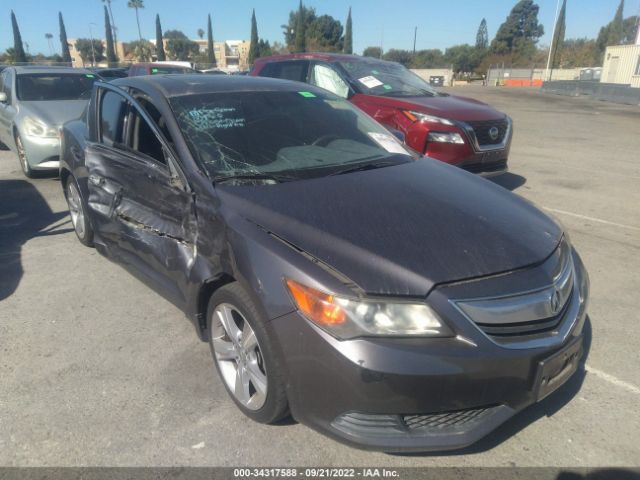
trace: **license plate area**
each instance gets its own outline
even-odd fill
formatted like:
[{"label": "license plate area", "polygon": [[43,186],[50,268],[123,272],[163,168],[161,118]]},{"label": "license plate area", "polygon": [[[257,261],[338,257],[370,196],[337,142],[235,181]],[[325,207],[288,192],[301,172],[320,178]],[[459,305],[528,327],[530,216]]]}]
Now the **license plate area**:
[{"label": "license plate area", "polygon": [[555,391],[569,379],[576,371],[583,353],[583,339],[581,335],[561,350],[539,362],[534,385],[534,392],[536,397],[536,401],[540,401]]}]

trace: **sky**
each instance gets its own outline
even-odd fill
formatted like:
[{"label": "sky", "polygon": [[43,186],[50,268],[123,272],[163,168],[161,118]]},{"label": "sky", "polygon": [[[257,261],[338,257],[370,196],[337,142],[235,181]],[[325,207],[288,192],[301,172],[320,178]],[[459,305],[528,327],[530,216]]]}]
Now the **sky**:
[{"label": "sky", "polygon": [[[467,43],[474,44],[478,26],[483,17],[487,19],[491,39],[517,0],[305,0],[304,5],[315,7],[317,14],[329,14],[344,23],[350,5],[352,9],[354,52],[359,53],[368,46],[382,46],[385,51],[391,48],[413,49],[414,27],[417,27],[416,49],[445,48],[456,44]],[[143,38],[155,38],[155,14],[160,13],[163,30],[178,29],[195,39],[199,28],[206,29],[207,13],[212,15],[214,37],[215,41],[249,39],[251,10],[255,7],[259,36],[268,40],[283,42],[281,25],[287,21],[290,10],[297,8],[298,0],[145,0],[145,9],[139,12]],[[60,52],[57,12],[63,11],[68,38],[88,38],[92,32],[95,38],[104,38],[104,14],[101,0],[1,0],[0,9],[0,52],[14,45],[9,10],[15,10],[23,39],[30,53],[51,53],[45,33],[54,34],[53,45],[56,52]],[[613,17],[620,0],[568,0],[566,38],[584,37],[595,38],[601,26],[609,22]],[[126,6],[128,0],[112,0],[112,7],[119,40],[130,41],[138,38],[134,11]],[[541,45],[549,45],[557,6],[557,0],[536,0],[540,7],[539,20],[545,27],[545,34],[540,41]],[[625,0],[625,17],[640,14],[640,0]]]}]

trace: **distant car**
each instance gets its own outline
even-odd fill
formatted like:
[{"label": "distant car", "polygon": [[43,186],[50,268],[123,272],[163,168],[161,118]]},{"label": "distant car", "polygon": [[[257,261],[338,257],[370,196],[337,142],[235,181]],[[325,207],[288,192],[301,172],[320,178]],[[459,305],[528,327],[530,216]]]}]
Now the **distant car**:
[{"label": "distant car", "polygon": [[131,65],[128,71],[128,76],[132,77],[135,76],[155,75],[168,74],[184,74],[199,73],[197,70],[184,66],[162,63],[157,63],[137,63]]},{"label": "distant car", "polygon": [[83,113],[94,82],[97,78],[96,74],[88,70],[65,67],[18,66],[5,68],[0,74],[0,141],[17,154],[22,170],[27,177],[31,177],[38,171],[57,170],[59,166],[59,156],[60,144],[58,130],[63,123],[78,118]]},{"label": "distant car", "polygon": [[444,84],[444,76],[430,76],[429,78],[429,82],[431,86],[438,87],[442,87]]},{"label": "distant car", "polygon": [[102,79],[108,81],[112,81],[119,78],[124,78],[128,76],[129,66],[124,68],[99,68],[91,69],[94,73],[98,74]]},{"label": "distant car", "polygon": [[213,69],[200,70],[201,73],[213,75],[227,75],[227,72],[224,71],[216,68],[211,68]]},{"label": "distant car", "polygon": [[[501,187],[410,151],[360,109],[322,88],[266,78],[188,75],[139,77],[96,83],[85,117],[64,125],[60,178],[78,240],[120,265],[182,309],[190,317],[201,339],[208,342],[223,385],[241,411],[258,422],[275,423],[290,411],[295,419],[347,444],[384,451],[452,450],[473,443],[528,406],[552,394],[578,370],[583,350],[589,282],[586,270],[559,224],[528,202]],[[80,315],[84,294],[69,288],[70,312]],[[138,308],[136,321],[145,323],[155,336],[165,334]],[[210,378],[195,365],[184,374]],[[91,274],[93,264],[79,262],[77,267]],[[139,347],[153,350],[153,341]]]},{"label": "distant car", "polygon": [[393,131],[401,133],[407,145],[413,149],[432,158],[484,175],[495,175],[506,171],[513,129],[511,118],[481,101],[438,92],[425,81],[398,63],[353,55],[314,53],[300,53],[260,58],[256,60],[251,75],[278,78],[309,83],[324,88],[341,97],[347,99]]}]

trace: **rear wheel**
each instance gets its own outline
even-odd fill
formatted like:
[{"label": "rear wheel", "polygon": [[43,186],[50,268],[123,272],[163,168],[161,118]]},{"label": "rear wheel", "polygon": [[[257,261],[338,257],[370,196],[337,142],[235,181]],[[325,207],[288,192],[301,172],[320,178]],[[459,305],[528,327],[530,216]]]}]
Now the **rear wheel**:
[{"label": "rear wheel", "polygon": [[229,394],[243,413],[255,421],[262,423],[273,423],[288,415],[288,407],[281,369],[272,348],[270,338],[261,315],[247,292],[238,283],[232,283],[216,291],[209,302],[208,313],[208,322],[211,352],[218,371]]},{"label": "rear wheel", "polygon": [[25,148],[21,139],[20,134],[16,133],[15,138],[15,142],[19,160],[22,170],[24,174],[27,178],[34,178],[34,172],[31,168],[29,164]]},{"label": "rear wheel", "polygon": [[93,231],[89,222],[86,216],[86,210],[75,178],[71,175],[69,175],[66,182],[65,189],[65,194],[73,227],[80,242],[86,246],[93,247]]}]

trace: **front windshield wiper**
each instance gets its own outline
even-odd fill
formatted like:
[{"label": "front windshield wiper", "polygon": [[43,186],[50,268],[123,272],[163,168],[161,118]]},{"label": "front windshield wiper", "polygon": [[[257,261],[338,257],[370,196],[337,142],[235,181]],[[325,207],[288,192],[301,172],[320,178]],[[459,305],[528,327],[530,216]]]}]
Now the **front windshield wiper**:
[{"label": "front windshield wiper", "polygon": [[396,161],[381,161],[374,163],[368,163],[355,165],[350,167],[338,170],[330,174],[329,176],[346,174],[361,171],[370,170],[403,164]]},{"label": "front windshield wiper", "polygon": [[263,173],[239,173],[237,174],[221,175],[213,178],[214,183],[222,183],[227,181],[236,180],[271,180],[280,183],[288,181],[295,180],[297,177],[283,175]]}]

